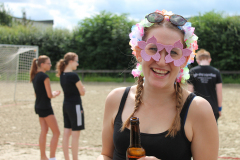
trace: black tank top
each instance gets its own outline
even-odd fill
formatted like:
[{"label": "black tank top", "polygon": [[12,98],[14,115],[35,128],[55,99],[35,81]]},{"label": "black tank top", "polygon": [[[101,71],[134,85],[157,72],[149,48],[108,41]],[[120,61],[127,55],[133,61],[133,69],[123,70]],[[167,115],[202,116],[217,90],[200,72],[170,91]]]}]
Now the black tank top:
[{"label": "black tank top", "polygon": [[[169,136],[165,137],[167,135],[168,131],[156,134],[152,134],[140,133],[141,137],[141,143],[142,147],[146,150],[146,155],[149,156],[154,156],[159,159],[164,160],[191,160],[192,155],[191,150],[191,143],[187,138],[185,134],[184,127],[184,126],[188,111],[188,109],[192,101],[195,96],[192,92],[187,98],[185,102],[182,110],[180,114],[181,120],[181,128],[180,130],[174,138]],[[119,109],[114,122],[114,132],[113,136],[114,146],[115,147],[113,156],[113,160],[126,160],[126,151],[129,146],[130,142],[130,131],[127,127],[123,132],[120,131],[122,124],[122,119],[121,117],[122,113],[128,94],[129,91],[131,87],[127,87],[124,93],[120,104]]]}]

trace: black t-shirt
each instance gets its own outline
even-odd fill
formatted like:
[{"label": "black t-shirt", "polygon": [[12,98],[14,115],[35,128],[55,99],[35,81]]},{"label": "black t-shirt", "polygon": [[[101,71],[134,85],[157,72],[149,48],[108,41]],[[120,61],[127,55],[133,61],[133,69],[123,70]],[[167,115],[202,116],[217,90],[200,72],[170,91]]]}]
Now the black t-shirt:
[{"label": "black t-shirt", "polygon": [[76,73],[72,72],[63,72],[60,76],[60,80],[61,86],[63,90],[64,94],[64,103],[77,103],[81,102],[80,94],[78,88],[76,87],[76,83],[81,80],[80,79],[79,77]]},{"label": "black t-shirt", "polygon": [[51,104],[51,100],[52,99],[48,98],[46,90],[44,83],[44,81],[47,77],[48,79],[48,75],[42,72],[38,72],[35,76],[33,80],[32,81],[35,93],[36,93],[36,96],[35,107],[39,109],[47,109],[52,107]]},{"label": "black t-shirt", "polygon": [[193,85],[194,87],[194,92],[195,94],[204,98],[210,103],[212,107],[215,114],[218,114],[218,105],[216,89],[216,84],[221,83],[222,83],[221,75],[220,74],[219,70],[209,65],[205,66],[200,66],[200,65],[190,69],[190,79],[187,81],[188,83]]}]

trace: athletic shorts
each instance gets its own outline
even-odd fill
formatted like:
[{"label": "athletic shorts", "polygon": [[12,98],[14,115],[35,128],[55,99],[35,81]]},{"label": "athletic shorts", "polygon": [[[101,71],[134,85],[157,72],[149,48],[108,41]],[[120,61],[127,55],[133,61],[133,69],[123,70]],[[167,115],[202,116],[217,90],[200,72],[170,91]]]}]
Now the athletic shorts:
[{"label": "athletic shorts", "polygon": [[64,124],[64,128],[68,128],[73,130],[71,131],[77,131],[85,129],[84,120],[84,114],[83,109],[81,105],[82,104],[70,103],[64,103],[63,106],[63,112]]},{"label": "athletic shorts", "polygon": [[35,113],[39,115],[39,117],[43,118],[46,117],[50,115],[54,115],[53,109],[52,108],[44,109],[35,108]]}]

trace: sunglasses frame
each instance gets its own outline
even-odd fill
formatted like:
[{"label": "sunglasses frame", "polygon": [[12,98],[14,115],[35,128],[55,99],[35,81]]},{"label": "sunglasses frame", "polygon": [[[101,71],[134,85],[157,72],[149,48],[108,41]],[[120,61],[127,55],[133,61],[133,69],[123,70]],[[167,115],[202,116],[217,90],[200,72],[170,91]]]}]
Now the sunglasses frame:
[{"label": "sunglasses frame", "polygon": [[[165,18],[165,16],[168,16],[169,17],[169,21],[173,24],[177,26],[183,26],[185,24],[186,24],[187,21],[183,16],[175,14],[171,15],[164,15],[160,13],[156,12],[153,12],[149,14],[144,17],[147,18],[147,20],[151,23],[161,23]],[[157,22],[152,22],[148,19],[149,17],[151,14],[158,14],[163,16],[163,19],[161,21]],[[172,16],[178,16],[184,19],[185,21],[186,22],[182,25],[179,25],[174,23],[174,22],[171,21]]]}]

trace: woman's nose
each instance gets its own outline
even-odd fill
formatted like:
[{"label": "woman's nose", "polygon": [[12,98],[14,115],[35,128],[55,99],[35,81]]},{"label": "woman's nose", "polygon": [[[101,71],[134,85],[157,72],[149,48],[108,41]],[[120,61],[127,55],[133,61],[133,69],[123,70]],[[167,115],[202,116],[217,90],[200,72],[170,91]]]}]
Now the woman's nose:
[{"label": "woman's nose", "polygon": [[159,61],[156,61],[156,63],[160,66],[165,66],[167,64],[165,58],[167,54],[166,50],[164,48],[163,50],[159,52],[160,56],[160,57]]}]

